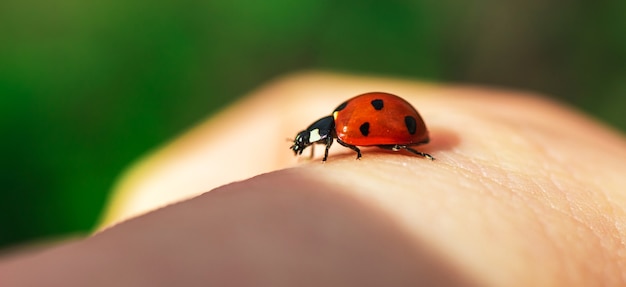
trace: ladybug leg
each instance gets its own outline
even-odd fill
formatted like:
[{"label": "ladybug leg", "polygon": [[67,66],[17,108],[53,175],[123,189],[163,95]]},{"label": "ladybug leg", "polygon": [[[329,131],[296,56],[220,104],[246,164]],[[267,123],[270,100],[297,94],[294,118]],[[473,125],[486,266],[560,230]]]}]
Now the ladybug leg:
[{"label": "ladybug leg", "polygon": [[355,159],[360,159],[362,155],[361,154],[360,149],[353,145],[348,144],[342,141],[338,138],[337,141],[339,143],[343,146],[351,149],[356,152],[357,152],[357,158]]},{"label": "ladybug leg", "polygon": [[429,154],[418,151],[408,146],[404,145],[381,145],[378,147],[385,149],[396,151],[403,149],[412,153],[423,157],[432,160],[436,159],[435,158]]},{"label": "ladybug leg", "polygon": [[326,144],[324,157],[322,161],[324,162],[326,161],[328,156],[329,150],[333,142],[333,137],[327,137],[326,140]]},{"label": "ladybug leg", "polygon": [[429,154],[418,151],[407,146],[402,146],[401,148],[406,150],[417,155],[419,155],[423,157],[431,160],[432,162],[435,158]]}]

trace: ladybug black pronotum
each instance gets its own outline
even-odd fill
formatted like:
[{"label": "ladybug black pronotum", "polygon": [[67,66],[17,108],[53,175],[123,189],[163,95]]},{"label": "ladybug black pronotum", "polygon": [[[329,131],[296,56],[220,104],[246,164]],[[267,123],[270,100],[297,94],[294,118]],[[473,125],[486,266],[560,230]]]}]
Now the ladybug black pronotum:
[{"label": "ladybug black pronotum", "polygon": [[416,150],[410,147],[429,143],[429,134],[424,122],[419,114],[413,106],[405,100],[395,95],[381,92],[372,92],[359,95],[346,101],[337,107],[330,116],[323,117],[312,124],[306,129],[298,133],[290,149],[297,155],[302,154],[303,150],[313,144],[318,143],[326,145],[323,161],[327,160],[329,150],[335,138],[339,144],[356,151],[357,159],[361,158],[361,150],[356,146],[374,146],[395,151],[405,150],[417,155],[433,160],[431,155]]}]

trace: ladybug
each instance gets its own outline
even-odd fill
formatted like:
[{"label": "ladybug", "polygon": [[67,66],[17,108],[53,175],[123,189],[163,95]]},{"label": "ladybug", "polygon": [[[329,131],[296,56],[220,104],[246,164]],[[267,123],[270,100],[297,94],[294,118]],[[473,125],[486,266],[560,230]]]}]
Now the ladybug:
[{"label": "ladybug", "polygon": [[326,144],[323,162],[327,160],[329,149],[333,143],[333,139],[343,146],[351,149],[357,153],[357,159],[361,158],[361,150],[356,146],[374,146],[395,151],[404,150],[429,159],[434,160],[431,155],[415,150],[411,146],[429,143],[429,135],[424,122],[419,114],[413,106],[405,100],[395,95],[382,92],[372,92],[359,95],[346,101],[337,107],[330,116],[323,117],[312,124],[306,129],[298,133],[290,149],[297,155],[302,154],[303,150],[314,143]]}]

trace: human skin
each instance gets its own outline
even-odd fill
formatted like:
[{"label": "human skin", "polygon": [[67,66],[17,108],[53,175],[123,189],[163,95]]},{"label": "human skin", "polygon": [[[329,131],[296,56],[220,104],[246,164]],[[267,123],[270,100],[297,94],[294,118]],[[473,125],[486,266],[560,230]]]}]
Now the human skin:
[{"label": "human skin", "polygon": [[[92,236],[62,243],[46,249],[0,258],[0,286],[417,286],[622,286],[626,284],[626,142],[623,136],[575,110],[533,94],[476,87],[436,85],[400,80],[304,72],[276,80],[142,159],[128,170],[118,186],[100,231]],[[417,108],[429,128],[432,142],[415,148],[436,157],[434,162],[408,153],[363,147],[363,158],[357,161],[355,152],[335,144],[326,163],[321,163],[321,145],[315,158],[294,157],[285,138],[291,137],[350,97],[368,91],[386,91],[402,96]]]}]

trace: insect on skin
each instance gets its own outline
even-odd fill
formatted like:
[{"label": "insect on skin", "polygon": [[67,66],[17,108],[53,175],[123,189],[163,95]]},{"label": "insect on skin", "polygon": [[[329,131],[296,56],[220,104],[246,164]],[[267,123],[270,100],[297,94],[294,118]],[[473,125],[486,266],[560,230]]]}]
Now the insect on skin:
[{"label": "insect on skin", "polygon": [[377,146],[381,148],[395,151],[404,150],[429,159],[434,160],[431,155],[416,150],[411,147],[414,146],[429,143],[429,133],[422,118],[414,107],[404,99],[392,94],[381,92],[371,92],[359,95],[344,102],[335,109],[331,115],[321,118],[302,131],[298,133],[291,148],[297,156],[302,154],[303,150],[313,144],[325,144],[325,154],[322,161],[326,161],[328,157],[328,152],[335,139],[343,146],[351,149],[357,153],[357,159],[361,158],[361,150],[356,146]]}]

